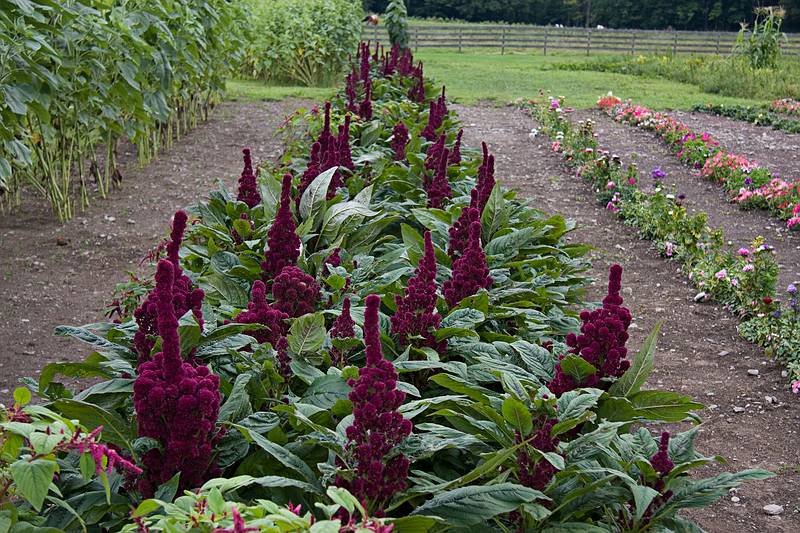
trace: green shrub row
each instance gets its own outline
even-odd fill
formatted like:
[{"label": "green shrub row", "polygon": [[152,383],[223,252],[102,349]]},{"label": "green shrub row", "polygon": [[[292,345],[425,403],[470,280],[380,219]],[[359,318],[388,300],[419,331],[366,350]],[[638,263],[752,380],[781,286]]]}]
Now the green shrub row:
[{"label": "green shrub row", "polygon": [[60,221],[71,218],[76,204],[86,206],[94,188],[104,198],[112,184],[124,179],[116,168],[115,148],[120,139],[127,138],[138,146],[140,159],[144,162],[206,114],[224,87],[224,78],[237,61],[241,51],[240,32],[242,21],[237,3],[224,0],[132,0],[124,2],[106,2],[30,0],[20,1],[0,0],[0,209],[19,205],[21,189],[28,186],[47,198]]}]

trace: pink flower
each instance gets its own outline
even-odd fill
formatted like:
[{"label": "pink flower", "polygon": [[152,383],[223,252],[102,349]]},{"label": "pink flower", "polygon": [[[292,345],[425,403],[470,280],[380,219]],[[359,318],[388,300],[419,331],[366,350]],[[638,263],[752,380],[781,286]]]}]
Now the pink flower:
[{"label": "pink flower", "polygon": [[791,384],[792,392],[796,394],[800,394],[800,380],[796,380]]},{"label": "pink flower", "polygon": [[612,181],[608,181],[606,185],[607,190],[611,190],[615,188],[616,186],[616,184]]},{"label": "pink flower", "polygon": [[482,288],[489,288],[493,281],[490,276],[484,251],[481,245],[481,236],[482,226],[478,220],[470,224],[468,245],[463,254],[453,263],[451,279],[444,282],[443,287],[443,293],[448,305],[453,308],[464,298],[475,294]]},{"label": "pink flower", "polygon": [[721,280],[726,279],[727,275],[727,271],[726,269],[722,269],[715,274],[715,277],[719,280]]},{"label": "pink flower", "polygon": [[739,256],[746,257],[750,255],[750,251],[746,248],[740,248],[737,253],[738,253]]},{"label": "pink flower", "polygon": [[747,272],[753,271],[754,269],[754,265],[750,264],[746,264],[742,269],[742,271]]},{"label": "pink flower", "polygon": [[731,278],[730,281],[731,285],[735,287],[738,287],[739,282],[737,278]]}]

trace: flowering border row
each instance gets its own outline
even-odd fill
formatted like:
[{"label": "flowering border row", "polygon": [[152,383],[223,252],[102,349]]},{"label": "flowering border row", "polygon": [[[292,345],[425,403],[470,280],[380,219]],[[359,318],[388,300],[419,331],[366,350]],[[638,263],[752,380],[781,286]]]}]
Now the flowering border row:
[{"label": "flowering border row", "polygon": [[759,208],[767,210],[780,219],[786,221],[789,228],[800,224],[800,179],[793,181],[784,180],[756,162],[723,149],[715,138],[707,132],[695,132],[687,125],[666,112],[658,112],[629,100],[624,102],[611,94],[598,99],[597,106],[617,122],[653,132],[662,139],[681,161],[698,171],[702,177],[721,184],[731,195],[732,200],[743,209]]},{"label": "flowering border row", "polygon": [[[679,262],[693,285],[700,291],[695,299],[699,302],[711,297],[729,307],[741,320],[740,332],[744,338],[766,348],[768,354],[780,358],[787,366],[795,383],[800,383],[800,368],[790,347],[776,344],[782,337],[796,339],[800,333],[796,323],[800,313],[796,295],[797,289],[792,285],[787,290],[790,297],[787,310],[783,310],[776,292],[778,269],[773,250],[761,237],[754,238],[751,248],[741,248],[735,254],[725,250],[723,230],[708,227],[706,213],[690,215],[682,204],[683,196],[667,192],[660,181],[667,175],[659,169],[653,169],[651,191],[633,164],[623,169],[620,158],[599,147],[592,120],[583,121],[576,125],[567,118],[570,110],[563,107],[563,99],[551,99],[550,104],[532,103],[530,110],[541,126],[541,130],[552,139],[551,149],[561,155],[567,166],[575,170],[576,175],[591,183],[599,201],[623,223],[637,228],[642,236],[652,241],[662,257]],[[792,388],[800,393],[800,385]]]}]

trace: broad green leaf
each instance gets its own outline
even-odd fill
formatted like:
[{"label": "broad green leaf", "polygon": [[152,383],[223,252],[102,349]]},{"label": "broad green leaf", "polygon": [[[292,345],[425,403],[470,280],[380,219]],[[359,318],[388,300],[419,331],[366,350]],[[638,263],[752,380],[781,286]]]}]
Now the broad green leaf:
[{"label": "broad green leaf", "polygon": [[505,420],[518,430],[523,436],[527,436],[532,430],[533,426],[532,415],[526,406],[519,400],[513,397],[508,397],[503,401],[502,408],[502,413]]},{"label": "broad green leaf", "polygon": [[319,351],[322,347],[325,340],[326,333],[324,317],[319,313],[315,313],[302,316],[294,320],[290,328],[290,332],[287,338],[290,350],[295,354],[313,353]]},{"label": "broad green leaf", "polygon": [[10,468],[13,480],[20,494],[39,512],[53,480],[53,476],[58,468],[55,460],[42,459],[24,460],[19,460],[12,464]]},{"label": "broad green leaf", "polygon": [[302,220],[317,220],[324,208],[326,195],[331,181],[338,167],[332,167],[319,174],[306,189],[303,193],[299,205],[299,213]]},{"label": "broad green leaf", "polygon": [[480,524],[498,515],[510,512],[516,509],[524,503],[529,503],[538,499],[544,499],[544,495],[540,492],[523,486],[510,483],[502,483],[494,485],[469,486],[438,494],[433,498],[415,509],[410,515],[434,516],[445,520],[450,526],[471,526]]},{"label": "broad green leaf", "polygon": [[609,389],[609,394],[613,396],[618,396],[627,397],[638,392],[652,371],[657,340],[661,330],[662,323],[658,323],[644,342],[641,348],[633,360],[631,366]]}]

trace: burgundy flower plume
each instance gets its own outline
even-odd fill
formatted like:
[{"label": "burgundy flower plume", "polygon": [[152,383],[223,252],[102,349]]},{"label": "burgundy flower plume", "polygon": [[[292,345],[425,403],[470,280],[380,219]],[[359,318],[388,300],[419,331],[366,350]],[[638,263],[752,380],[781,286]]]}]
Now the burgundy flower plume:
[{"label": "burgundy flower plume", "polygon": [[580,316],[582,323],[579,336],[571,333],[565,338],[571,354],[579,356],[594,366],[598,372],[587,377],[578,384],[573,377],[563,372],[560,363],[556,366],[556,374],[553,380],[548,384],[548,388],[556,395],[581,387],[602,387],[602,378],[619,378],[630,366],[630,361],[626,360],[627,352],[626,343],[628,339],[627,330],[632,320],[630,311],[622,305],[624,300],[620,297],[622,269],[621,265],[614,265],[610,268],[608,294],[604,299],[602,307],[593,311],[584,310]]},{"label": "burgundy flower plume", "polygon": [[436,259],[430,231],[425,231],[424,254],[420,261],[418,266],[404,291],[404,296],[395,296],[396,308],[395,314],[391,318],[391,333],[398,336],[402,347],[415,342],[411,337],[424,337],[417,345],[431,347],[441,354],[446,352],[447,342],[435,340],[434,332],[440,325],[442,318],[436,310],[437,295],[436,276]]},{"label": "burgundy flower plume", "polygon": [[[348,382],[352,388],[349,397],[353,404],[353,424],[346,429],[347,441],[346,453],[353,459],[354,475],[352,479],[337,478],[336,485],[346,488],[358,498],[367,501],[371,513],[380,513],[386,503],[390,501],[394,494],[405,488],[410,463],[407,457],[401,453],[391,454],[411,433],[413,425],[398,410],[405,398],[405,394],[397,388],[398,375],[392,363],[383,357],[380,341],[378,310],[381,301],[379,295],[369,295],[366,300],[364,327],[364,337],[366,349],[366,365],[360,370],[358,379]],[[339,460],[339,466],[345,465]]]},{"label": "burgundy flower plume", "polygon": [[478,191],[478,207],[482,213],[496,183],[494,175],[494,156],[489,154],[487,145],[484,141],[482,144],[483,154],[483,158],[481,166],[479,167],[476,187]]},{"label": "burgundy flower plume", "polygon": [[249,148],[243,149],[244,167],[238,182],[238,191],[237,200],[246,203],[251,209],[261,202],[261,197],[257,188],[256,177],[253,170],[251,156],[251,152]]},{"label": "burgundy flower plume", "polygon": [[[202,305],[204,294],[200,288],[193,288],[191,280],[183,273],[179,263],[179,252],[189,217],[185,211],[179,210],[174,214],[169,243],[166,248],[167,252],[167,259],[173,266],[173,305],[175,314],[180,317],[191,310],[201,327],[203,326]],[[157,303],[152,291],[134,312],[134,317],[138,327],[134,337],[134,345],[139,357],[139,362],[147,361],[155,343],[153,337],[158,334],[157,325]]]},{"label": "burgundy flower plume", "polygon": [[286,334],[287,330],[285,320],[289,318],[287,314],[278,309],[271,307],[267,301],[267,288],[263,281],[257,279],[253,284],[251,300],[246,311],[242,311],[233,320],[238,323],[249,324],[258,324],[267,327],[259,330],[246,331],[260,343],[268,342],[275,348],[280,338]]},{"label": "burgundy flower plume", "polygon": [[403,122],[400,122],[393,127],[392,138],[390,145],[394,153],[394,160],[401,161],[406,159],[406,147],[409,141],[409,133],[407,128]]},{"label": "burgundy flower plume", "polygon": [[481,245],[481,235],[482,227],[479,221],[470,223],[468,244],[462,255],[453,263],[451,279],[445,282],[443,286],[444,297],[451,308],[456,306],[463,298],[476,294],[482,288],[489,288],[493,281],[489,274],[485,254]]},{"label": "burgundy flower plume", "polygon": [[[534,461],[528,453],[525,447],[522,447],[517,455],[518,477],[521,484],[536,490],[544,490],[558,470],[548,461],[543,456]],[[536,430],[528,444],[538,451],[544,453],[556,452],[559,439],[551,436],[551,432],[558,420],[548,419],[543,422],[542,427]],[[522,437],[518,431],[516,437],[517,445],[523,441]]]},{"label": "burgundy flower plume", "polygon": [[[349,297],[345,297],[342,303],[342,309],[340,314],[334,322],[330,331],[330,335],[332,339],[340,339],[355,338],[356,334],[355,329],[355,323],[351,316],[351,302]],[[341,367],[344,365],[347,354],[343,352],[338,348],[334,347],[331,351],[331,358],[333,366]]]},{"label": "burgundy flower plume", "polygon": [[427,207],[432,208],[442,208],[445,200],[452,197],[452,190],[448,179],[447,172],[449,156],[449,150],[445,148],[441,153],[437,168],[433,177],[429,179],[424,178],[423,182],[423,186],[428,196]]},{"label": "burgundy flower plume", "polygon": [[156,304],[158,331],[162,339],[162,351],[138,366],[138,376],[134,384],[133,402],[137,417],[138,436],[155,439],[160,446],[146,452],[142,457],[145,473],[138,481],[140,491],[146,497],[151,497],[159,486],[181,472],[179,491],[199,487],[203,482],[220,472],[213,463],[213,446],[216,439],[215,427],[220,407],[219,378],[203,365],[195,367],[181,359],[178,321],[173,304],[175,268],[169,260],[161,260],[158,265],[156,275],[156,287],[151,295]]},{"label": "burgundy flower plume", "polygon": [[286,266],[274,280],[272,293],[275,300],[274,307],[291,317],[295,318],[314,311],[320,296],[320,287],[314,278],[295,266]]},{"label": "burgundy flower plume", "polygon": [[291,210],[290,204],[291,182],[293,177],[289,174],[285,174],[283,179],[280,206],[276,214],[275,220],[268,232],[268,248],[265,253],[265,260],[261,265],[264,278],[268,280],[274,279],[286,266],[295,265],[300,253],[300,239],[296,233],[296,227]]}]

